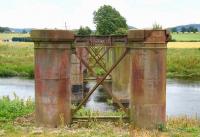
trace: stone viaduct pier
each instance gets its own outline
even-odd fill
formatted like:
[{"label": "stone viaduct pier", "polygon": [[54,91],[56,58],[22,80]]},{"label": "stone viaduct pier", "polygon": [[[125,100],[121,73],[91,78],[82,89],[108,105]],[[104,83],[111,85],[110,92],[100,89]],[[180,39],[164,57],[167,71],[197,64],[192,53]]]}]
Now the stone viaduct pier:
[{"label": "stone viaduct pier", "polygon": [[[161,124],[165,124],[166,120],[166,55],[167,43],[169,35],[165,30],[129,30],[128,35],[96,36],[78,36],[67,30],[33,30],[31,33],[31,37],[34,43],[35,53],[35,92],[36,114],[36,121],[39,126],[52,127],[57,127],[62,124],[70,124],[73,120],[74,114],[86,103],[88,99],[99,86],[102,85],[113,100],[127,115],[130,121],[134,126],[142,128],[155,128]],[[90,91],[84,92],[84,84],[86,80],[91,78],[96,81],[96,84]],[[76,108],[72,110],[71,107],[72,101],[78,101]],[[112,88],[107,86],[105,81],[109,79],[112,83]],[[127,109],[122,102],[127,101],[129,102],[129,106]],[[97,68],[104,72],[98,75]]]}]

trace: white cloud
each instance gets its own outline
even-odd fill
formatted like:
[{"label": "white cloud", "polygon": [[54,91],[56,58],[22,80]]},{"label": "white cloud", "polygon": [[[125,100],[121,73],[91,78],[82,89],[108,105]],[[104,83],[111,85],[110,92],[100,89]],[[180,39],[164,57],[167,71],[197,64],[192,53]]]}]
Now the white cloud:
[{"label": "white cloud", "polygon": [[105,4],[110,5],[114,7],[126,18],[129,25],[141,28],[150,27],[155,21],[161,24],[165,27],[179,25],[179,24],[196,23],[200,23],[199,15],[200,11],[198,5],[200,5],[200,1],[196,0],[175,0],[177,1],[171,0],[72,0],[58,0],[60,1],[52,0],[9,0],[5,1],[2,1],[0,7],[0,26],[19,27],[24,27],[47,28],[64,28],[64,24],[66,20],[69,29],[77,28],[81,25],[86,26],[86,25],[92,27],[94,30],[93,17],[93,11],[98,9],[101,6]]}]

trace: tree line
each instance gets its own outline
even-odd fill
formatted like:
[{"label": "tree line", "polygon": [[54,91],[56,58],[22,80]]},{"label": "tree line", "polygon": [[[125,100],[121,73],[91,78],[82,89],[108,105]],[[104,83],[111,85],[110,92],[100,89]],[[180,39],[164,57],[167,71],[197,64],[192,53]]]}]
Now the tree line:
[{"label": "tree line", "polygon": [[9,32],[11,32],[9,28],[7,27],[0,27],[0,33]]},{"label": "tree line", "polygon": [[198,29],[192,26],[188,27],[181,27],[180,31],[178,31],[178,29],[176,27],[171,29],[171,32],[175,33],[182,32],[182,33],[189,32],[195,33],[198,32]]}]

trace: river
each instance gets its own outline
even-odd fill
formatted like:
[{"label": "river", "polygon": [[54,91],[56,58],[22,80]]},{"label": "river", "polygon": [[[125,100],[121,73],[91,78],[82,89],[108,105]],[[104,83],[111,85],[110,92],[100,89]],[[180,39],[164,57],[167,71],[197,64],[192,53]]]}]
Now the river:
[{"label": "river", "polygon": [[[172,79],[168,79],[167,82],[167,115],[170,116],[179,116],[183,115],[192,116],[200,116],[200,81],[178,80]],[[30,80],[18,78],[0,78],[0,97],[5,96],[9,96],[12,100],[14,97],[14,93],[18,96],[23,99],[26,99],[30,97],[34,100],[34,80]],[[113,106],[109,105],[105,102],[106,100],[103,94],[97,89],[94,93],[89,99],[85,107],[95,110],[105,111],[109,111],[113,110]],[[94,84],[90,82],[89,86],[91,87]]]}]

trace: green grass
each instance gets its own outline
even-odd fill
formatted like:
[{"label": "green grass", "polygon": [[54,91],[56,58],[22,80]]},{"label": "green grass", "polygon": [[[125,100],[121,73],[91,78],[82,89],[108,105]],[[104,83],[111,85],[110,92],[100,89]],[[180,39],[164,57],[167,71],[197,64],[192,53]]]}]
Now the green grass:
[{"label": "green grass", "polygon": [[172,41],[187,42],[198,42],[196,41],[200,42],[200,33],[171,33],[172,39]]},{"label": "green grass", "polygon": [[0,39],[12,39],[14,37],[28,37],[31,35],[28,33],[24,34],[20,33],[0,33]]},{"label": "green grass", "polygon": [[[118,136],[125,137],[129,137],[134,135],[137,137],[198,137],[200,134],[200,120],[196,118],[180,117],[174,118],[168,118],[166,126],[162,126],[158,129],[152,130],[138,129],[133,127],[130,123],[126,123],[121,120],[113,122],[105,121],[98,121],[94,119],[93,120],[89,119],[86,121],[75,121],[72,125],[68,126],[60,127],[56,129],[48,128],[44,128],[36,127],[35,122],[35,118],[34,111],[35,107],[34,103],[31,99],[25,100],[20,100],[16,95],[14,100],[10,100],[10,99],[6,97],[0,98],[0,136],[12,137],[31,136],[36,137],[34,136],[47,137],[45,136],[54,137],[120,137]],[[81,115],[77,114],[80,116],[87,116],[91,114],[96,114],[96,112],[90,111],[88,115],[88,110],[81,109]],[[115,112],[111,115],[117,115],[122,113]],[[110,111],[108,114],[104,111],[105,115],[110,115]]]},{"label": "green grass", "polygon": [[28,77],[33,78],[33,57],[33,43],[20,43],[20,45],[19,47],[19,43],[3,43],[1,44],[0,45],[0,77],[19,76],[24,77]]},{"label": "green grass", "polygon": [[19,97],[17,97],[14,93],[15,97],[13,100],[8,99],[10,98],[8,97],[4,97],[0,98],[0,122],[11,121],[17,118],[18,117],[20,117],[28,114],[33,112],[34,110],[34,104],[32,100],[31,99],[27,99],[26,101],[19,99]]},{"label": "green grass", "polygon": [[168,49],[167,60],[167,74],[168,78],[182,78],[187,79],[185,78],[194,79],[200,79],[200,47],[199,49],[195,48],[197,49]]}]

